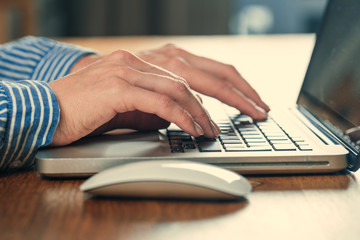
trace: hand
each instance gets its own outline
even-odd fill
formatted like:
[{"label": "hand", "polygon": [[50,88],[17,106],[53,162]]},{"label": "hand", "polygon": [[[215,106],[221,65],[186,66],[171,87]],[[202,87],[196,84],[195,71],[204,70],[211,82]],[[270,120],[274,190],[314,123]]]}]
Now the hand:
[{"label": "hand", "polygon": [[187,81],[191,88],[206,95],[214,97],[227,104],[236,108],[256,120],[263,120],[267,118],[267,113],[270,109],[261,99],[255,90],[250,86],[233,66],[221,63],[204,57],[200,57],[190,53],[171,44],[152,51],[139,52],[137,55],[146,61],[159,66],[181,76]]},{"label": "hand", "polygon": [[[256,120],[265,120],[270,109],[261,99],[257,93],[246,81],[233,66],[221,63],[208,58],[197,56],[177,47],[173,44],[169,44],[157,49],[150,51],[145,51],[135,54],[147,62],[154,64],[170,71],[186,79],[191,88],[206,95],[214,97],[227,104],[236,108]],[[72,69],[75,71],[100,57],[90,55],[78,61],[80,62]]]},{"label": "hand", "polygon": [[52,145],[65,145],[90,134],[96,134],[117,128],[131,128],[145,130],[156,129],[168,126],[169,122],[173,122],[185,131],[194,136],[216,137],[220,131],[208,115],[197,97],[193,95],[186,81],[180,77],[156,66],[148,63],[126,51],[117,51],[105,57],[92,58],[98,60],[85,67],[80,67],[67,76],[50,83],[51,87],[57,96],[61,111],[59,123],[53,137]]}]

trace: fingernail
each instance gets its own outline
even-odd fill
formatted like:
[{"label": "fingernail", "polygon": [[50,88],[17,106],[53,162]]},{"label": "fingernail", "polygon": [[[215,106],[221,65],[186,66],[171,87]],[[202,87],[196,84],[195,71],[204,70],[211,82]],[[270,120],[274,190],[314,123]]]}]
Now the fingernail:
[{"label": "fingernail", "polygon": [[216,137],[219,136],[219,135],[221,132],[220,128],[218,127],[216,123],[212,120],[211,121],[212,127],[214,134]]},{"label": "fingernail", "polygon": [[198,123],[194,122],[195,129],[198,134],[202,136],[203,134],[204,136],[204,131],[200,126]]},{"label": "fingernail", "polygon": [[255,107],[261,115],[261,118],[265,119],[266,117],[267,119],[267,112],[262,108],[258,106]]},{"label": "fingernail", "polygon": [[269,112],[270,111],[270,107],[268,105],[265,104],[261,107],[264,111]]},{"label": "fingernail", "polygon": [[271,110],[269,106],[265,104],[265,111],[268,112]]}]

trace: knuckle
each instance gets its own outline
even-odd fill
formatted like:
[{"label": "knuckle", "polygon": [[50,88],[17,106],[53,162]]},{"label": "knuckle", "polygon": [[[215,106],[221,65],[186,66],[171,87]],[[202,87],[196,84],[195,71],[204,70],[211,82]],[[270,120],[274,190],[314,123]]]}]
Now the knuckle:
[{"label": "knuckle", "polygon": [[186,51],[174,45],[172,45],[171,48],[171,53],[174,55],[178,56],[182,56],[185,52]]},{"label": "knuckle", "polygon": [[174,101],[170,98],[164,95],[160,95],[158,101],[161,107],[165,109],[169,109],[173,108]]},{"label": "knuckle", "polygon": [[168,48],[169,49],[177,47],[176,46],[176,45],[172,43],[168,43],[164,45],[164,48]]},{"label": "knuckle", "polygon": [[124,50],[118,50],[110,54],[110,57],[116,59],[116,60],[129,61],[134,61],[135,57],[136,58],[133,54],[128,51]]},{"label": "knuckle", "polygon": [[112,69],[110,70],[113,71],[113,74],[120,77],[125,75],[126,71],[128,68],[127,66],[121,65],[117,65]]},{"label": "knuckle", "polygon": [[220,89],[225,92],[231,89],[232,87],[231,83],[230,83],[226,81],[218,81],[216,85],[217,89]]},{"label": "knuckle", "polygon": [[179,57],[170,57],[170,59],[168,59],[168,63],[171,68],[176,69],[184,69],[186,66],[186,64],[184,60]]},{"label": "knuckle", "polygon": [[209,119],[209,117],[206,111],[205,110],[201,110],[203,111],[198,112],[196,116],[197,119]]},{"label": "knuckle", "polygon": [[124,88],[127,88],[128,84],[125,83],[122,79],[118,78],[111,78],[108,80],[109,84],[109,89],[113,89],[115,92],[119,92],[124,91]]},{"label": "knuckle", "polygon": [[235,67],[233,65],[229,64],[225,64],[225,71],[231,74],[232,75],[239,75],[239,73]]},{"label": "knuckle", "polygon": [[219,98],[222,94],[227,93],[229,93],[233,91],[233,87],[232,84],[226,81],[219,81],[214,85],[214,89],[218,89],[219,90],[215,91],[214,95],[216,95],[213,97]]},{"label": "knuckle", "polygon": [[168,53],[168,54],[175,55],[183,54],[185,51],[174,44],[170,43],[168,45],[167,43],[164,47]]},{"label": "knuckle", "polygon": [[118,82],[122,82],[125,78],[126,80],[126,75],[127,75],[129,70],[127,66],[120,64],[112,64],[111,66],[107,68],[105,72],[102,72],[100,73],[103,80],[108,81],[111,83],[115,84]]},{"label": "knuckle", "polygon": [[179,123],[185,124],[183,123],[188,123],[191,118],[190,119],[189,113],[185,110],[183,110],[178,118]]},{"label": "knuckle", "polygon": [[186,88],[190,88],[188,83],[184,78],[177,76],[176,75],[176,79],[175,77],[176,81],[178,81],[185,85],[186,86],[188,87]]},{"label": "knuckle", "polygon": [[186,82],[183,80],[175,80],[174,85],[175,90],[176,92],[181,94],[182,95],[188,95],[190,92]]}]

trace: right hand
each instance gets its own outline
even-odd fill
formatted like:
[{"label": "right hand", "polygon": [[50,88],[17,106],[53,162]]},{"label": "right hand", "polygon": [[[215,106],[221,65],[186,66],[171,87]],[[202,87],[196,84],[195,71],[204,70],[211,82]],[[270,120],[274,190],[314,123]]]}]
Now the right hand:
[{"label": "right hand", "polygon": [[70,143],[90,134],[97,134],[118,128],[129,128],[145,130],[164,128],[171,122],[195,137],[202,135],[212,138],[217,136],[220,131],[198,99],[193,93],[185,80],[161,68],[147,62],[126,51],[120,50],[106,56],[84,68],[58,80],[51,82],[50,86],[56,94],[60,107],[60,120],[53,138],[52,145],[65,145]]}]

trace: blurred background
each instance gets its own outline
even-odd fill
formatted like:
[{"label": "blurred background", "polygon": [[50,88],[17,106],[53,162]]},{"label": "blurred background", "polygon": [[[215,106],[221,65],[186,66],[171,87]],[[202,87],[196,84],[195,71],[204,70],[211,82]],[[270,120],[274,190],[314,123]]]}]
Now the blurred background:
[{"label": "blurred background", "polygon": [[311,33],[315,32],[321,19],[327,0],[0,0],[0,44],[26,35],[39,35],[49,37],[115,36],[136,35],[216,35],[239,34],[282,34]]}]

